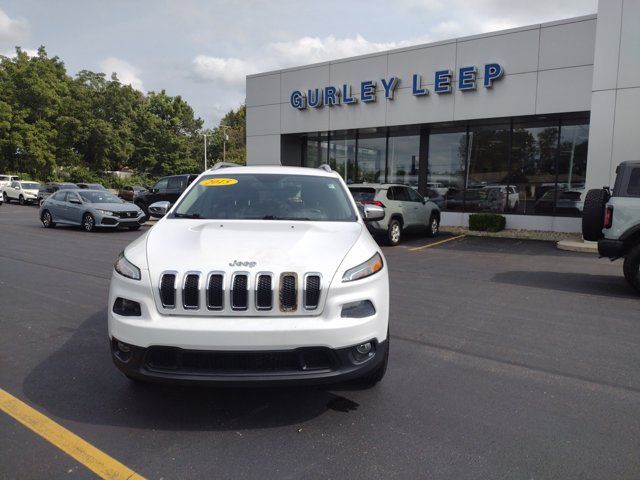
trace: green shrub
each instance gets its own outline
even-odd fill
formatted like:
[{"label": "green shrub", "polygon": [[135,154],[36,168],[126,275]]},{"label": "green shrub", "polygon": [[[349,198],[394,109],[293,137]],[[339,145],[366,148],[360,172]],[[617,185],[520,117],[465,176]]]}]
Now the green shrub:
[{"label": "green shrub", "polygon": [[506,218],[501,215],[493,213],[480,213],[469,215],[469,230],[479,231],[498,232],[505,229],[506,223]]}]

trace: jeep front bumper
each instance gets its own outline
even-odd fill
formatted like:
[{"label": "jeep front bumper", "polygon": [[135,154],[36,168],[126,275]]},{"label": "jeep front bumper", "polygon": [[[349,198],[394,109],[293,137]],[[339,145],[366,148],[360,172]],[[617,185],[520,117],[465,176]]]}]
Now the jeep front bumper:
[{"label": "jeep front bumper", "polygon": [[243,351],[230,351],[188,350],[171,347],[155,347],[143,348],[125,344],[112,338],[111,346],[113,362],[129,378],[158,383],[199,384],[214,384],[222,386],[255,386],[264,385],[273,386],[336,383],[356,379],[368,374],[380,366],[387,354],[388,340],[381,342],[371,340],[371,351],[365,355],[360,354],[355,346],[338,349],[332,349],[325,347],[305,347],[289,350]]}]

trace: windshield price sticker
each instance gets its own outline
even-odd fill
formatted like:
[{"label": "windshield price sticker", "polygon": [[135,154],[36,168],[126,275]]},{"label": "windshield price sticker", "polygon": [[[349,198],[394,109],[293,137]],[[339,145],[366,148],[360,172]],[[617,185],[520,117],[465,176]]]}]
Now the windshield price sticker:
[{"label": "windshield price sticker", "polygon": [[238,180],[230,178],[210,178],[212,179],[207,179],[200,182],[200,185],[205,186],[229,186],[238,183]]}]

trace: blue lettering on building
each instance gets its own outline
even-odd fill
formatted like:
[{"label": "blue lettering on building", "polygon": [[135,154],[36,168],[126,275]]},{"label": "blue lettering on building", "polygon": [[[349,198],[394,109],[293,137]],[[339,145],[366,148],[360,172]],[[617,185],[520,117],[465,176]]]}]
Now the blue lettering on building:
[{"label": "blue lettering on building", "polygon": [[366,103],[371,102],[376,102],[376,83],[372,81],[362,81],[361,84],[361,90],[360,97],[361,101]]},{"label": "blue lettering on building", "polygon": [[434,86],[433,89],[438,94],[451,92],[452,88],[451,82],[452,80],[452,70],[441,70],[435,72]]},{"label": "blue lettering on building", "polygon": [[476,76],[477,70],[475,66],[468,67],[463,67],[459,69],[458,87],[460,91],[476,90]]},{"label": "blue lettering on building", "polygon": [[[355,88],[357,93],[352,93],[352,85],[347,83],[338,86],[330,85],[323,88],[310,88],[304,93],[300,90],[294,90],[290,97],[290,105],[299,110],[305,110],[309,107],[314,108],[320,108],[324,105],[330,107],[343,104],[352,105],[359,102],[368,103],[375,102],[377,98],[377,80],[381,84],[385,99],[393,101],[395,92],[401,80],[397,75],[386,78],[362,80]],[[458,69],[457,74],[449,69],[438,70],[434,73],[433,82],[433,92],[440,94],[451,93],[455,87],[461,91],[472,91],[476,90],[480,81],[485,88],[492,88],[495,81],[504,76],[504,69],[499,63],[489,63],[485,65],[480,78],[477,66],[464,66]],[[423,83],[421,74],[416,73],[412,75],[411,88],[411,94],[416,97],[427,96],[430,92]]]},{"label": "blue lettering on building", "polygon": [[423,88],[421,85],[421,77],[418,73],[413,75],[412,84],[412,93],[415,97],[416,96],[428,95],[429,92],[427,88]]}]

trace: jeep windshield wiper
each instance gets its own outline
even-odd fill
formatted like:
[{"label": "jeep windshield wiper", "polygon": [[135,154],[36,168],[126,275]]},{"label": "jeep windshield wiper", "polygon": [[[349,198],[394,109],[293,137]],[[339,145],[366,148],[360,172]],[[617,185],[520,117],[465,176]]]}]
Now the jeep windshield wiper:
[{"label": "jeep windshield wiper", "polygon": [[305,217],[291,217],[279,216],[271,215],[267,215],[263,217],[260,219],[265,220],[294,220],[305,221],[309,221],[312,219]]},{"label": "jeep windshield wiper", "polygon": [[198,213],[174,213],[174,217],[179,218],[201,219],[201,215]]}]

